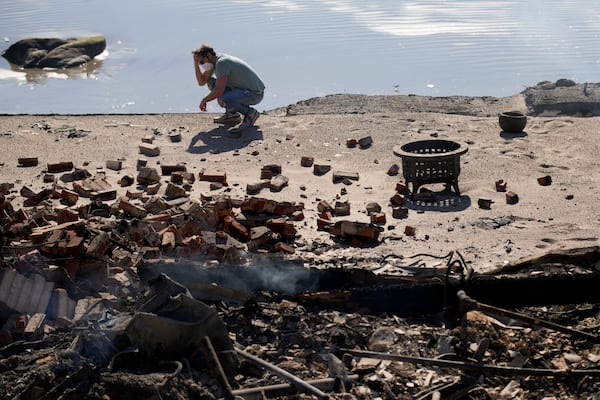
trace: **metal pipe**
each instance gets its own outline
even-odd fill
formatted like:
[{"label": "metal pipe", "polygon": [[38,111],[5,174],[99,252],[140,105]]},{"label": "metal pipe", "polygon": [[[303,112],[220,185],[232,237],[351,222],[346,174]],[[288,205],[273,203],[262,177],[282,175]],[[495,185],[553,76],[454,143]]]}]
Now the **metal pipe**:
[{"label": "metal pipe", "polygon": [[270,371],[289,382],[303,392],[314,395],[321,399],[325,399],[329,396],[319,389],[295,376],[288,372],[241,349],[235,348],[235,350],[238,354],[261,367]]}]

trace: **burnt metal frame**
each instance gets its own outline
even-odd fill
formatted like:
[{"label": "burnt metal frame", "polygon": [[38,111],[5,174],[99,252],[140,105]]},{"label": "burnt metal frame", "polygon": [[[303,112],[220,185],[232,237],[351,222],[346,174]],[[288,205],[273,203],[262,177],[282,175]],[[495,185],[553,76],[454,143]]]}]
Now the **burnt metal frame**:
[{"label": "burnt metal frame", "polygon": [[448,140],[423,140],[408,143],[402,146],[398,145],[393,148],[394,154],[402,158],[403,174],[407,184],[412,183],[412,189],[411,193],[417,193],[419,187],[424,184],[437,183],[445,183],[448,189],[451,185],[456,193],[460,194],[458,183],[458,177],[460,173],[460,156],[468,151],[468,147],[456,142]]}]

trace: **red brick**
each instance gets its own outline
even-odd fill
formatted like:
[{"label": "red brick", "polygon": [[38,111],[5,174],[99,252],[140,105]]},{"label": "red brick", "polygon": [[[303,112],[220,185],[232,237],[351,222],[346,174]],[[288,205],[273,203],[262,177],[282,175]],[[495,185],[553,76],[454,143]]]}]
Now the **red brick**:
[{"label": "red brick", "polygon": [[139,152],[144,155],[148,156],[153,157],[160,155],[160,150],[158,146],[150,143],[143,143],[139,145]]},{"label": "red brick", "polygon": [[297,232],[295,227],[293,221],[288,220],[285,218],[274,218],[276,219],[271,219],[267,221],[266,226],[274,232],[278,233],[287,238],[294,238]]},{"label": "red brick", "polygon": [[281,252],[289,254],[294,254],[295,250],[291,245],[280,242],[279,242],[274,245],[274,251]]},{"label": "red brick", "polygon": [[511,191],[510,191],[506,193],[506,203],[509,204],[514,204],[518,203],[519,199],[518,195],[515,193]]},{"label": "red brick", "polygon": [[334,209],[334,215],[339,216],[345,216],[350,215],[350,204],[347,202],[336,202]]},{"label": "red brick", "polygon": [[57,220],[58,224],[61,224],[67,222],[73,222],[79,220],[79,213],[70,209],[63,209],[58,212],[57,216]]},{"label": "red brick", "polygon": [[392,205],[399,206],[403,205],[405,201],[405,197],[401,194],[397,193],[390,198],[390,203],[391,201]]},{"label": "red brick", "polygon": [[310,167],[313,165],[314,159],[313,157],[303,156],[301,159],[301,166],[304,167]]},{"label": "red brick", "polygon": [[161,164],[161,169],[162,175],[170,175],[174,173],[175,172],[186,172],[187,170],[185,165],[179,164],[172,165],[166,164]]},{"label": "red brick", "polygon": [[331,166],[329,165],[318,164],[314,164],[313,167],[313,173],[316,175],[323,175],[330,171],[331,170]]},{"label": "red brick", "polygon": [[38,164],[38,158],[36,157],[24,157],[22,158],[18,158],[18,166],[21,167],[30,167],[37,166]]},{"label": "red brick", "polygon": [[204,170],[199,173],[199,180],[202,181],[214,182],[218,182],[224,185],[225,186],[227,186],[226,172],[214,171],[208,171]]},{"label": "red brick", "polygon": [[405,218],[408,216],[409,210],[408,208],[404,207],[393,207],[392,210],[392,217],[397,219],[401,218]]},{"label": "red brick", "polygon": [[119,204],[119,209],[120,209],[125,212],[136,218],[142,219],[143,218],[147,215],[147,212],[143,207],[137,206],[129,202],[124,199],[120,199]]},{"label": "red brick", "polygon": [[495,182],[495,187],[497,192],[505,192],[507,188],[507,182],[504,182],[502,179]]},{"label": "red brick", "polygon": [[48,163],[47,166],[47,171],[51,173],[64,172],[72,170],[74,167],[73,162],[69,161],[61,161],[63,162],[53,163]]},{"label": "red brick", "polygon": [[402,182],[398,182],[396,185],[395,189],[397,193],[403,194],[407,194],[408,192],[408,188],[406,184]]},{"label": "red brick", "polygon": [[540,177],[537,180],[540,186],[547,186],[551,185],[552,181],[552,180],[551,176],[547,175],[548,176]]},{"label": "red brick", "polygon": [[245,227],[231,216],[229,215],[224,218],[224,229],[230,234],[234,237],[239,240],[246,241],[250,240],[250,233],[246,227]]},{"label": "red brick", "polygon": [[386,223],[386,217],[385,213],[379,212],[377,213],[372,213],[371,216],[371,222],[376,224],[385,225]]}]

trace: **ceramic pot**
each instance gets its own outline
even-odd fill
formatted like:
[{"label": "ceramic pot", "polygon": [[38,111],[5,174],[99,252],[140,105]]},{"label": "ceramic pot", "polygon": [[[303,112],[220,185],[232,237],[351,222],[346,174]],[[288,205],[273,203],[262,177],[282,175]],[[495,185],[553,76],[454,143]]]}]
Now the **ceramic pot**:
[{"label": "ceramic pot", "polygon": [[501,129],[506,132],[511,133],[517,133],[522,132],[525,127],[527,123],[527,116],[521,112],[517,111],[510,111],[499,114],[499,124]]}]

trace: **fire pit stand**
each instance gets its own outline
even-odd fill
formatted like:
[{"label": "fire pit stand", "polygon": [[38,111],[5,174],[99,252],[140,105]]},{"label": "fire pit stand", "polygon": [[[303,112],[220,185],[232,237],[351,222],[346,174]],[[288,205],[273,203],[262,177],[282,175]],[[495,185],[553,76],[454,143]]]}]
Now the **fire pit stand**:
[{"label": "fire pit stand", "polygon": [[403,174],[407,184],[412,183],[412,194],[416,193],[421,185],[433,183],[445,183],[447,188],[453,187],[456,194],[460,194],[458,186],[458,178],[460,171],[460,156],[468,151],[468,148],[456,142],[447,140],[423,140],[408,143],[403,145],[398,145],[393,148],[394,154],[402,158],[402,162]]}]

